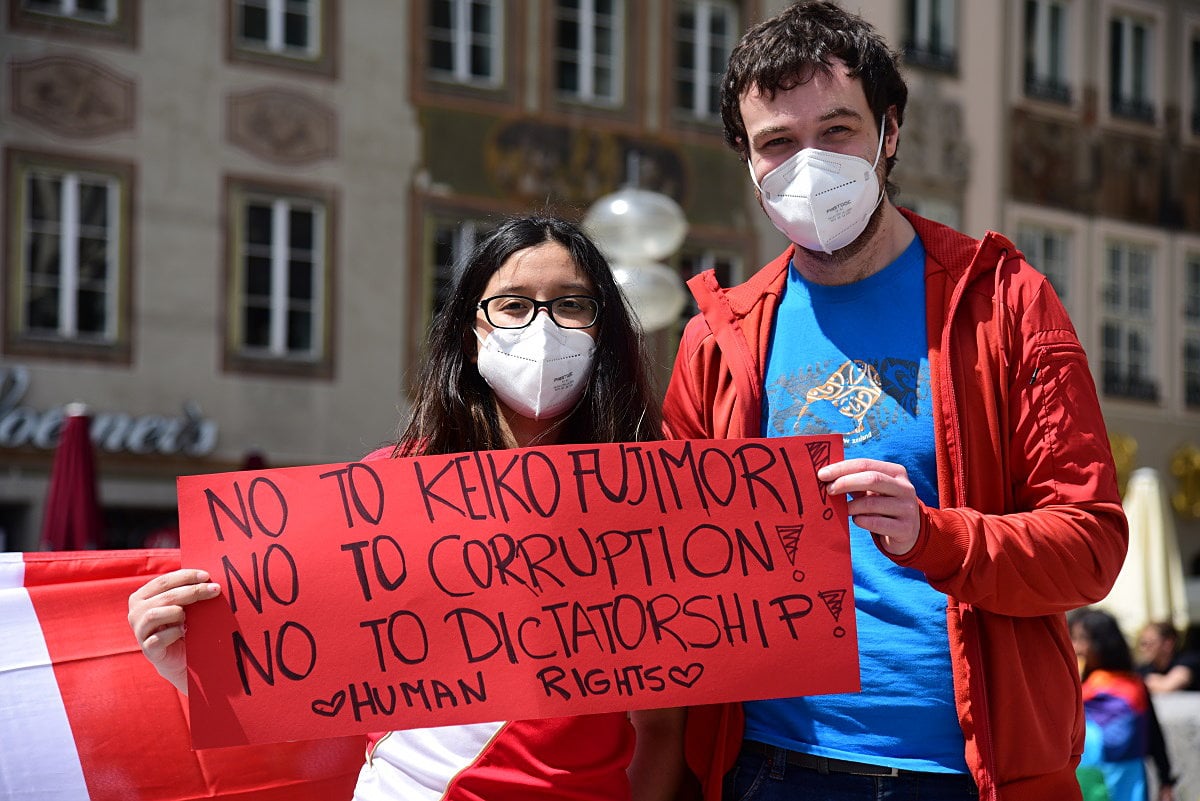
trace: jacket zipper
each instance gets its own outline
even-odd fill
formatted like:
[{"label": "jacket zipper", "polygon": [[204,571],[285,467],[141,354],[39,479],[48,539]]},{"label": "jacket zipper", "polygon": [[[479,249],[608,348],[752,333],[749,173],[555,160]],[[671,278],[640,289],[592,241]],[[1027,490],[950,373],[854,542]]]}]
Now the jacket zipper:
[{"label": "jacket zipper", "polygon": [[[968,284],[974,279],[968,270],[954,289],[944,328],[942,347],[946,383],[944,400],[948,422],[947,430],[954,433],[956,444],[953,471],[955,479],[955,492],[964,497],[957,499],[960,503],[965,500],[966,477],[965,456],[966,438],[961,436],[962,428],[955,389],[954,361],[950,346],[953,340],[952,331],[962,297]],[[984,770],[982,777],[988,786],[979,786],[981,800],[998,801],[997,769],[991,732],[991,718],[983,681],[973,681],[969,695],[975,717],[979,751]],[[960,604],[959,623],[965,637],[966,616],[964,612],[969,614],[973,636],[968,649],[973,671],[984,678],[983,661],[978,624],[972,605]]]}]

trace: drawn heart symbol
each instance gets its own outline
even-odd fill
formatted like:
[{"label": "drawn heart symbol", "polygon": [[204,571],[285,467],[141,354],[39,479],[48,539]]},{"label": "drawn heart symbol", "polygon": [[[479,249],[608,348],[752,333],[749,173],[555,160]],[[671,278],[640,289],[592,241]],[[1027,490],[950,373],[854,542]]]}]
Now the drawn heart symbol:
[{"label": "drawn heart symbol", "polygon": [[312,712],[328,717],[332,717],[336,716],[342,707],[345,701],[346,694],[345,690],[338,690],[328,702],[321,699],[314,700],[311,705]]},{"label": "drawn heart symbol", "polygon": [[704,670],[703,666],[699,663],[692,663],[685,667],[671,667],[668,672],[670,679],[676,683],[686,688],[692,687],[700,678]]}]

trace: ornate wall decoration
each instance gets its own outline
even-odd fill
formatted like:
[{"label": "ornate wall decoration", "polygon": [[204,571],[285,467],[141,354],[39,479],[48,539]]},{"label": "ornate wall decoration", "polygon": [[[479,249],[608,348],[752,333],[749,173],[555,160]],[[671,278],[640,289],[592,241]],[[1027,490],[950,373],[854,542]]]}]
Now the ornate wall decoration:
[{"label": "ornate wall decoration", "polygon": [[530,199],[558,198],[578,202],[586,202],[621,186],[632,177],[640,188],[657,191],[677,199],[686,196],[684,163],[677,150],[658,143],[593,129],[569,127],[527,119],[517,119],[498,125],[486,145],[486,161],[489,177],[500,192]]},{"label": "ornate wall decoration", "polygon": [[1154,225],[1161,223],[1166,197],[1163,190],[1165,144],[1161,138],[1128,136],[1109,132],[1101,139],[1101,159],[1103,168],[1097,212],[1106,217]]},{"label": "ornate wall decoration", "polygon": [[1012,112],[1009,171],[1014,200],[1086,214],[1149,225],[1200,231],[1200,195],[1188,178],[1200,166],[1200,156],[1160,131],[1148,130],[1143,134],[1099,126],[1086,114],[1080,119],[1049,118],[1018,106]]},{"label": "ornate wall decoration", "polygon": [[1075,211],[1085,212],[1086,194],[1081,191],[1089,181],[1088,156],[1092,149],[1082,136],[1077,124],[1061,120],[1042,118],[1018,108],[1012,114],[1010,165],[1010,181],[1014,197],[1021,201]]},{"label": "ornate wall decoration", "polygon": [[581,211],[599,197],[634,182],[640,188],[667,194],[683,206],[690,225],[728,230],[733,226],[749,227],[741,199],[749,183],[744,164],[720,143],[673,142],[629,132],[607,130],[578,121],[563,122],[520,116],[504,117],[457,108],[429,107],[420,110],[425,190],[432,194],[535,208],[549,208],[568,215]]},{"label": "ornate wall decoration", "polygon": [[910,174],[919,173],[923,184],[954,192],[964,189],[970,177],[970,150],[964,129],[962,104],[958,101],[944,97],[935,82],[925,82],[918,85],[907,106],[901,130],[898,158]]},{"label": "ornate wall decoration", "polygon": [[233,95],[228,98],[228,138],[231,143],[259,158],[276,163],[292,165],[308,163],[336,156],[336,113],[324,103],[300,92],[281,89],[264,89]]},{"label": "ornate wall decoration", "polygon": [[135,117],[135,83],[96,62],[76,56],[47,56],[11,64],[12,114],[63,136],[78,138],[91,138],[108,135],[133,128]]},{"label": "ornate wall decoration", "polygon": [[1172,498],[1173,507],[1181,517],[1200,520],[1200,449],[1194,445],[1188,444],[1179,448],[1172,457],[1171,470],[1177,481],[1177,489]]}]

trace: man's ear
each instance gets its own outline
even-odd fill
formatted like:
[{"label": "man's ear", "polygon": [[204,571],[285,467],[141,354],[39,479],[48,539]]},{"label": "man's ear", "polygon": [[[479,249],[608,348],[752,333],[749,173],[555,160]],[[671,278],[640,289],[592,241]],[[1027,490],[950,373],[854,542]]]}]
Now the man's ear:
[{"label": "man's ear", "polygon": [[897,116],[896,107],[892,104],[885,113],[885,128],[883,134],[885,143],[884,146],[884,156],[888,159],[895,157],[898,150],[899,138],[899,126],[897,122]]}]

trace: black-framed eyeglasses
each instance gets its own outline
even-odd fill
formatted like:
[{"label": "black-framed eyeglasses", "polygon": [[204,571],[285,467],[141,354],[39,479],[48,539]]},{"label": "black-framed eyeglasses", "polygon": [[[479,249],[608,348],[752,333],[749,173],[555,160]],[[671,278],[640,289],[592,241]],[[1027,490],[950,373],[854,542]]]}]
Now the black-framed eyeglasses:
[{"label": "black-framed eyeglasses", "polygon": [[547,309],[552,321],[561,328],[573,329],[588,328],[596,323],[600,310],[599,299],[585,295],[568,295],[542,301],[520,295],[498,295],[483,299],[477,304],[489,324],[495,328],[506,329],[519,329],[528,326],[533,320],[538,310],[542,308]]}]

